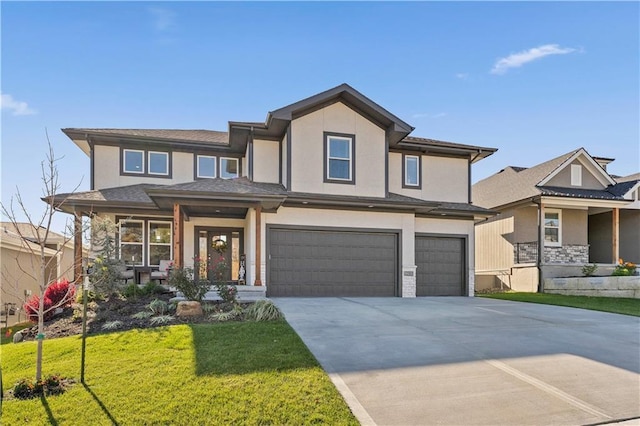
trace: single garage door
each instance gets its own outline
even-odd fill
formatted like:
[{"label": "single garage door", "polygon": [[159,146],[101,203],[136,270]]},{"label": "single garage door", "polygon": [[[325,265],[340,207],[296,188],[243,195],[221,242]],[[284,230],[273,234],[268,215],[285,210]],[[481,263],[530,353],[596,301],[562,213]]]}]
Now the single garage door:
[{"label": "single garage door", "polygon": [[422,236],[416,236],[415,245],[415,258],[417,267],[416,282],[416,296],[459,296],[466,295],[465,264],[465,239],[456,237]]},{"label": "single garage door", "polygon": [[268,271],[267,294],[271,297],[346,297],[350,296],[385,297],[396,295],[398,271],[398,237],[396,233],[350,231],[332,229],[286,229],[269,227],[268,232]]}]

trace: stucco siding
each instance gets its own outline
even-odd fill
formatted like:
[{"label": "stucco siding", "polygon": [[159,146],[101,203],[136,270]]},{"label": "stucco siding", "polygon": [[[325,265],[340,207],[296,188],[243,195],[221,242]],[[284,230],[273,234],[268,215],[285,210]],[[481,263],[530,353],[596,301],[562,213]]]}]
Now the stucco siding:
[{"label": "stucco siding", "polygon": [[185,182],[192,181],[194,177],[194,157],[192,153],[178,152],[171,153],[172,173],[172,178],[139,177],[137,176],[120,176],[120,170],[121,166],[120,161],[120,147],[97,145],[94,148],[94,189],[99,189],[138,184],[142,183],[161,184],[166,185]]},{"label": "stucco siding", "polygon": [[514,242],[522,243],[538,241],[538,210],[537,206],[529,206],[514,210]]},{"label": "stucco siding", "polygon": [[403,188],[402,153],[393,152],[389,153],[389,191],[411,197],[426,200],[468,203],[468,160],[462,159],[422,155],[421,160],[422,177],[420,176],[422,184],[420,189]]},{"label": "stucco siding", "polygon": [[[576,159],[570,164],[574,165],[578,165],[582,166],[582,184],[579,188],[590,189],[596,189],[600,190],[606,187],[596,179],[593,173],[595,172],[592,165],[587,165]],[[571,165],[568,165],[559,172],[559,173],[546,183],[545,186],[550,186],[565,187],[572,188],[570,187],[578,188],[577,186],[571,186]]]},{"label": "stucco siding", "polygon": [[468,161],[464,159],[430,156],[423,156],[423,178],[422,182],[423,190],[423,199],[430,200],[468,203],[468,195],[469,186],[468,165]]},{"label": "stucco siding", "polygon": [[[292,191],[324,194],[381,197],[385,197],[385,176],[384,172],[385,156],[385,131],[340,102],[336,103],[298,118],[292,121],[291,172]],[[325,183],[324,156],[324,132],[331,132],[355,135],[355,184]]]},{"label": "stucco siding", "polygon": [[588,245],[588,210],[564,209],[562,211],[562,245]]},{"label": "stucco siding", "polygon": [[253,140],[253,152],[254,156],[253,165],[253,180],[257,182],[278,183],[280,178],[279,169],[280,151],[279,142],[275,141],[261,140]]}]

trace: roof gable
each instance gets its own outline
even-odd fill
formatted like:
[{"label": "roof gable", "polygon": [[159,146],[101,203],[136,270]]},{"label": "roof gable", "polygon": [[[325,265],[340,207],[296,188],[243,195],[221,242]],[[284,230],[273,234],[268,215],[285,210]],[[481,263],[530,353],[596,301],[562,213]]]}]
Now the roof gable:
[{"label": "roof gable", "polygon": [[537,186],[544,186],[548,184],[557,176],[577,160],[601,183],[603,188],[616,183],[607,172],[603,169],[601,165],[597,162],[588,154],[584,148],[580,148],[562,162],[550,173],[539,182],[538,181]]}]

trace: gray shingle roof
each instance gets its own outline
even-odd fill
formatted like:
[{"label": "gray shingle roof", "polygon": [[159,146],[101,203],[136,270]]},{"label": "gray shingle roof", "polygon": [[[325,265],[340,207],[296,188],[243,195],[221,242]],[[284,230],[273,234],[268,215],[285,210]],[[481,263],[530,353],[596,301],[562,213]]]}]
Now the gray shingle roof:
[{"label": "gray shingle roof", "polygon": [[281,195],[286,193],[285,188],[279,184],[253,182],[245,177],[238,177],[240,178],[228,179],[215,178],[213,179],[199,179],[194,181],[172,185],[161,186],[157,187],[155,192],[172,192],[199,193],[201,192],[214,193],[252,194],[257,195]]},{"label": "gray shingle roof", "polygon": [[228,132],[208,130],[191,130],[169,129],[126,129],[104,128],[65,128],[63,132],[71,132],[86,133],[109,136],[138,137],[159,139],[176,141],[199,142],[218,144],[228,144]]},{"label": "gray shingle roof", "polygon": [[508,167],[489,177],[474,184],[472,189],[473,199],[473,204],[479,206],[487,208],[493,208],[532,197],[540,195],[540,191],[535,185],[543,179],[579,150],[577,149],[530,168]]},{"label": "gray shingle roof", "polygon": [[494,151],[498,149],[457,143],[439,140],[421,137],[411,136],[407,136],[400,142],[407,142],[415,144],[427,145],[432,146],[437,146],[450,148],[473,149],[478,149]]},{"label": "gray shingle roof", "polygon": [[147,194],[146,190],[164,186],[163,185],[147,184],[137,184],[134,185],[110,188],[75,193],[57,194],[55,199],[59,200],[66,199],[66,201],[72,203],[89,204],[93,202],[106,203],[122,203],[145,204],[154,204]]}]

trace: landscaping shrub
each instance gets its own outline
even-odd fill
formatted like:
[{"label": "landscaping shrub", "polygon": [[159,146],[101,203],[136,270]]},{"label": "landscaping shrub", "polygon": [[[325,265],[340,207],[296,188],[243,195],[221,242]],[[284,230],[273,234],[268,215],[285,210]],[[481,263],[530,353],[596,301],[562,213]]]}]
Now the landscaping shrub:
[{"label": "landscaping shrub", "polygon": [[175,268],[171,269],[168,280],[169,286],[174,287],[180,292],[182,293],[187,300],[201,302],[210,287],[210,284],[208,280],[194,278],[194,269],[198,269],[200,264],[200,259],[196,257],[194,260],[194,268],[187,267]]},{"label": "landscaping shrub", "polygon": [[[40,299],[39,295],[33,295],[24,305],[24,309],[28,319],[33,322],[38,322],[38,316]],[[45,297],[44,300],[44,320],[46,321],[52,318],[54,314],[54,310],[51,310],[52,304],[51,300]]]},{"label": "landscaping shrub", "polygon": [[156,315],[164,315],[167,311],[168,313],[168,306],[167,302],[158,299],[154,299],[148,306],[152,313]]},{"label": "landscaping shrub", "polygon": [[271,321],[281,319],[283,316],[281,312],[277,306],[273,302],[269,300],[258,300],[246,309],[245,314],[246,319],[256,321]]},{"label": "landscaping shrub", "polygon": [[155,282],[156,281],[149,281],[149,282],[145,284],[142,290],[145,295],[161,294],[165,291],[163,287]]},{"label": "landscaping shrub", "polygon": [[[48,286],[44,293],[44,320],[46,321],[52,318],[54,314],[54,310],[53,307],[65,307],[70,306],[74,299],[76,291],[75,286],[71,284],[65,278]],[[24,307],[27,317],[33,322],[37,322],[39,309],[40,297],[36,294],[31,297],[25,304]]]},{"label": "landscaping shrub", "polygon": [[611,275],[616,276],[630,276],[635,275],[637,265],[631,262],[626,262],[620,257],[618,264]]},{"label": "landscaping shrub", "polygon": [[157,326],[166,325],[173,321],[174,317],[170,315],[162,315],[154,317],[150,318],[150,322],[153,326]]},{"label": "landscaping shrub", "polygon": [[56,395],[64,393],[66,391],[67,385],[66,386],[67,379],[58,375],[51,375],[42,380],[35,382],[30,379],[22,379],[15,384],[13,391],[14,397],[18,399],[30,399],[42,396]]},{"label": "landscaping shrub", "polygon": [[598,265],[594,264],[591,265],[587,264],[582,267],[582,272],[585,277],[587,277],[591,276],[595,273],[598,268]]}]

